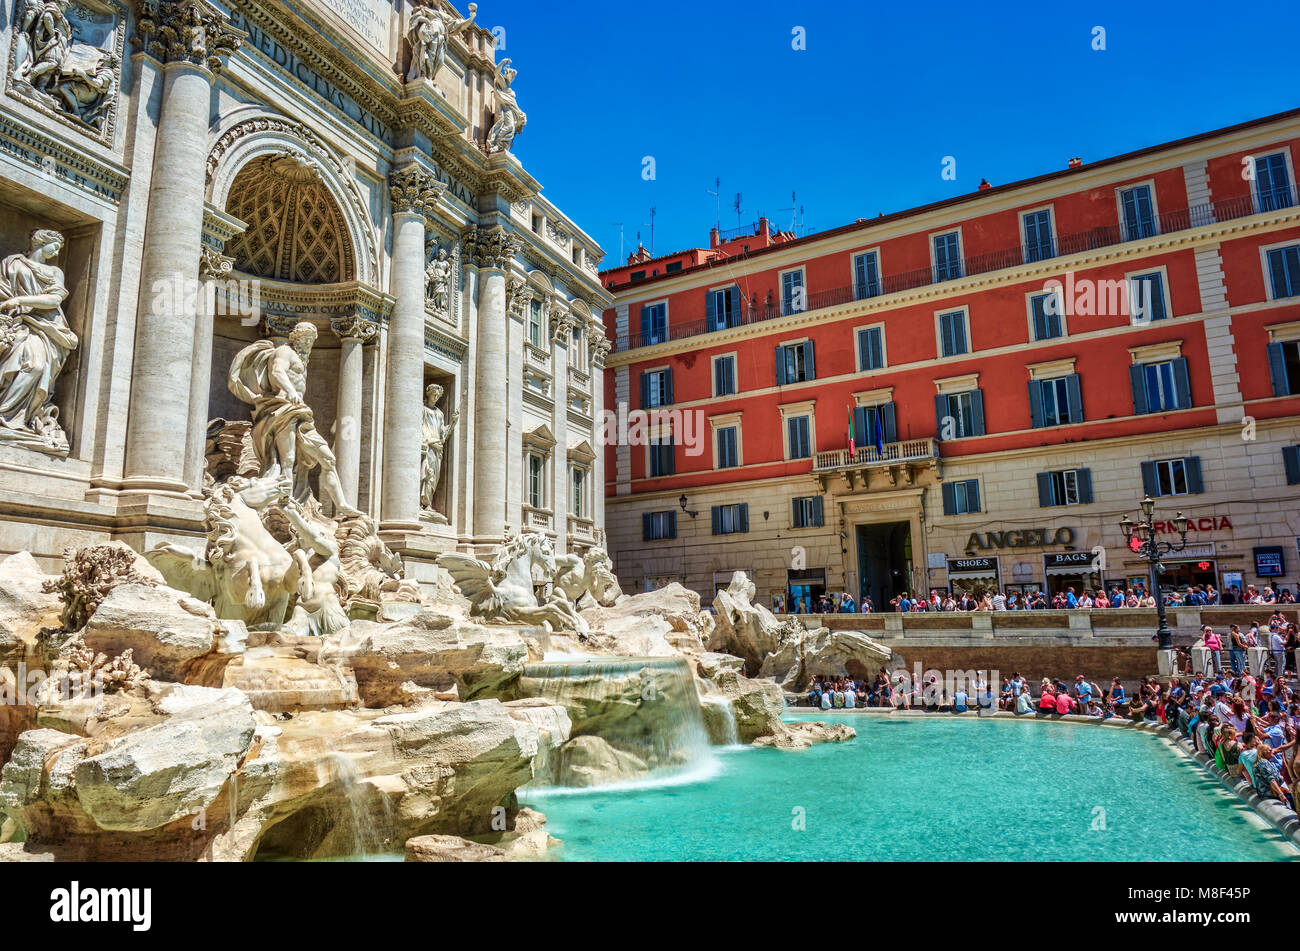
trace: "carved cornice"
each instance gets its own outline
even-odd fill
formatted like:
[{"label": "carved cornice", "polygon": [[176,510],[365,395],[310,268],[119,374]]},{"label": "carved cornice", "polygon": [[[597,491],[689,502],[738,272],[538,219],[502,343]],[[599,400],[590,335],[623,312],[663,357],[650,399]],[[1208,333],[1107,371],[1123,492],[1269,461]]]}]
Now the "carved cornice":
[{"label": "carved cornice", "polygon": [[269,314],[264,316],[260,329],[264,337],[274,338],[278,337],[287,338],[289,334],[297,324],[304,321],[294,318]]},{"label": "carved cornice", "polygon": [[446,188],[430,173],[417,165],[412,164],[390,176],[390,194],[394,214],[415,214],[427,217],[433,213]]},{"label": "carved cornice", "polygon": [[331,320],[330,328],[340,340],[356,340],[364,345],[373,341],[378,334],[379,327],[375,322],[354,316]]},{"label": "carved cornice", "polygon": [[476,227],[467,232],[462,238],[467,258],[477,267],[508,271],[520,248],[519,240],[514,234],[499,226],[487,227]]},{"label": "carved cornice", "polygon": [[200,247],[199,280],[223,280],[229,277],[233,269],[234,259],[221,253],[214,248],[205,244]]},{"label": "carved cornice", "polygon": [[232,27],[226,15],[202,0],[138,0],[136,7],[136,32],[132,39],[132,45],[162,63],[184,62],[204,67],[216,74],[223,66],[223,59],[233,54],[248,35]]}]

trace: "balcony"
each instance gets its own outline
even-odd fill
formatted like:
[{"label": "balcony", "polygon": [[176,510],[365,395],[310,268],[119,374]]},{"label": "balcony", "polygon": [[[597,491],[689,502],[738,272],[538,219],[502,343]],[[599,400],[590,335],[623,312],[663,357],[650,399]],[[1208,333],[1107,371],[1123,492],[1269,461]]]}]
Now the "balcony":
[{"label": "balcony", "polygon": [[882,452],[875,446],[858,447],[852,455],[847,449],[816,453],[814,458],[813,473],[825,493],[836,477],[842,479],[850,492],[870,487],[870,475],[873,471],[887,476],[889,488],[915,485],[921,473],[929,468],[938,474],[941,458],[938,441],[930,438],[884,444]]},{"label": "balcony", "polygon": [[[1041,244],[1032,246],[1020,245],[1001,250],[966,256],[943,267],[926,267],[906,272],[881,275],[876,287],[859,284],[806,293],[800,313],[848,304],[855,301],[907,291],[1048,260],[1138,241],[1298,206],[1295,187],[1262,195],[1251,193],[1161,214],[1133,229],[1122,223],[1077,233],[1057,235],[1047,246]],[[747,301],[742,298],[738,312],[725,320],[704,318],[684,321],[670,320],[667,330],[629,333],[626,343],[616,347],[622,352],[792,315],[796,311],[778,299],[758,300],[755,294]]]}]

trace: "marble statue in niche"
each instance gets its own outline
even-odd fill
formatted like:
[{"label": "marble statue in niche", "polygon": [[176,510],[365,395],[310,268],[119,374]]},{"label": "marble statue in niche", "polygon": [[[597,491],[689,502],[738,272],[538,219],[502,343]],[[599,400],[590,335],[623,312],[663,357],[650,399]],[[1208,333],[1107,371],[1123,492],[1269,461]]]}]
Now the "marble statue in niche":
[{"label": "marble statue in niche", "polygon": [[499,65],[495,83],[498,108],[496,119],[489,132],[487,142],[488,152],[509,151],[515,138],[523,129],[528,121],[526,115],[518,105],[515,93],[512,87],[518,72],[510,66],[512,60],[504,59]]},{"label": "marble statue in niche", "polygon": [[443,316],[449,316],[453,262],[445,248],[438,247],[435,254],[426,267],[426,297],[435,312]]},{"label": "marble statue in niche", "polygon": [[445,516],[437,512],[434,506],[434,499],[441,479],[446,442],[459,420],[459,411],[453,412],[450,418],[445,417],[438,405],[444,393],[444,388],[436,383],[427,387],[422,431],[421,498],[422,515],[445,524]]},{"label": "marble statue in niche", "polygon": [[52,401],[53,388],[70,354],[78,347],[78,339],[69,326],[61,308],[68,295],[63,271],[53,263],[65,241],[58,231],[39,229],[31,232],[28,253],[8,256],[0,264],[0,441],[11,441],[46,452],[66,454],[69,442],[58,422],[59,411]]}]

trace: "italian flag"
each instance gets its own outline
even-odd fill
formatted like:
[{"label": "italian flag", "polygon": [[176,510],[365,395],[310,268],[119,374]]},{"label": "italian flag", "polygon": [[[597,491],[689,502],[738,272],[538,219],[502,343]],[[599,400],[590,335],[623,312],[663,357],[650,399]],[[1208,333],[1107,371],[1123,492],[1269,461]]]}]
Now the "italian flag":
[{"label": "italian flag", "polygon": [[849,451],[851,459],[856,455],[856,436],[855,432],[853,407],[850,405],[848,409],[848,415],[849,427],[848,431]]}]

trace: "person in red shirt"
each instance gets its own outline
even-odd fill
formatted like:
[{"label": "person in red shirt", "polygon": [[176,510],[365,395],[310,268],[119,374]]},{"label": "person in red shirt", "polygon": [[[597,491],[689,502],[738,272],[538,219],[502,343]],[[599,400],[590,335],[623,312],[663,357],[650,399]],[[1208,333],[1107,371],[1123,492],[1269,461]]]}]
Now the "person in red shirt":
[{"label": "person in red shirt", "polygon": [[1061,691],[1056,698],[1056,711],[1058,715],[1065,715],[1073,713],[1075,704],[1073,700],[1066,691]]},{"label": "person in red shirt", "polygon": [[1049,686],[1044,685],[1042,691],[1039,703],[1039,707],[1040,713],[1050,714],[1055,712],[1056,708],[1056,698]]}]

